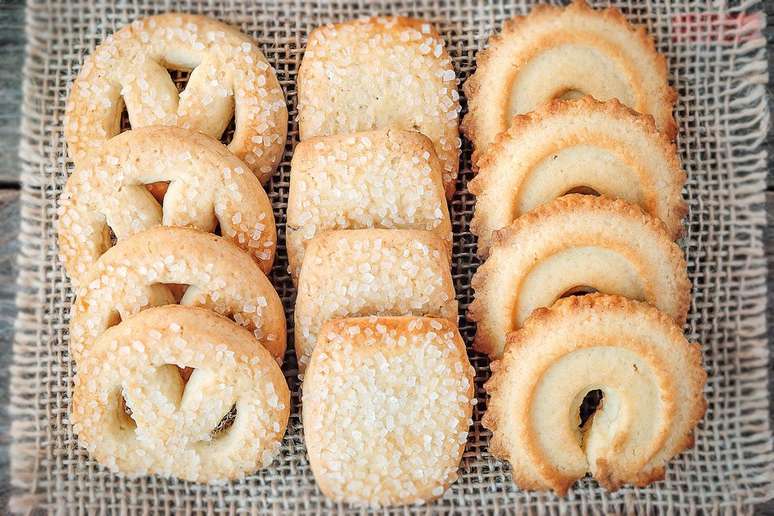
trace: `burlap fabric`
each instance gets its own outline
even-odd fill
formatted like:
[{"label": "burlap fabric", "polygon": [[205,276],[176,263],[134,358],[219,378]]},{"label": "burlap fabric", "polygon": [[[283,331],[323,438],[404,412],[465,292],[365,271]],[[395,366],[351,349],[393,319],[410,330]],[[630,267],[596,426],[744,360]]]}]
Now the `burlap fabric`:
[{"label": "burlap fabric", "polygon": [[[283,236],[291,152],[297,140],[295,78],[309,30],[322,23],[383,12],[429,18],[444,36],[461,81],[474,70],[476,52],[506,17],[528,11],[528,1],[491,4],[470,0],[354,2],[225,0],[112,3],[104,0],[33,0],[28,7],[22,152],[23,179],[19,311],[12,381],[14,510],[60,510],[64,512],[171,512],[175,511],[309,513],[349,510],[327,502],[316,487],[305,454],[299,408],[299,389],[292,346],[284,368],[293,393],[293,410],[282,452],[275,465],[243,481],[221,486],[207,486],[150,477],[127,481],[94,464],[79,446],[68,421],[73,365],[68,353],[68,315],[73,293],[58,259],[54,225],[56,201],[70,169],[62,132],[65,100],[83,59],[106,35],[139,16],[172,10],[202,13],[236,25],[257,39],[285,89],[291,120],[285,159],[268,187],[279,229]],[[703,345],[705,366],[709,370],[707,415],[697,432],[696,445],[671,463],[666,480],[650,487],[608,493],[589,480],[581,481],[564,500],[549,494],[521,492],[513,487],[507,465],[492,458],[487,451],[489,433],[479,425],[485,403],[479,403],[461,468],[461,476],[441,500],[430,506],[395,512],[469,512],[510,510],[515,512],[582,513],[708,511],[738,513],[771,496],[774,483],[774,456],[768,418],[765,261],[763,241],[766,154],[763,146],[767,125],[765,42],[760,31],[765,21],[755,1],[729,5],[699,1],[656,2],[648,0],[619,5],[632,22],[645,25],[669,60],[671,80],[678,91],[679,148],[689,179],[685,192],[690,208],[684,247],[694,291],[686,334]],[[455,236],[453,271],[462,315],[471,299],[470,279],[479,262],[468,226],[475,199],[464,189],[470,173],[470,147],[465,144],[458,193],[451,204]],[[295,292],[287,274],[284,242],[281,238],[272,279],[284,302],[291,325]],[[483,400],[482,382],[488,377],[488,359],[470,352],[477,371],[478,397]],[[470,342],[475,328],[462,317],[459,324],[463,336]]]}]

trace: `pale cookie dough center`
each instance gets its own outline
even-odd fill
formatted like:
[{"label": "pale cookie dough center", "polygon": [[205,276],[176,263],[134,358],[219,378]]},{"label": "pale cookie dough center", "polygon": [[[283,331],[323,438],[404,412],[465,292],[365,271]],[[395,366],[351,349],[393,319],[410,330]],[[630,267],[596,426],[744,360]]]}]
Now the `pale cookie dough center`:
[{"label": "pale cookie dough center", "polygon": [[652,296],[635,264],[617,251],[593,246],[567,248],[541,260],[528,272],[518,289],[514,311],[514,327],[521,327],[529,315],[537,308],[550,306],[558,299],[580,287],[588,290],[592,289],[608,294],[617,294],[633,299],[649,301]]},{"label": "pale cookie dough center", "polygon": [[[530,409],[530,428],[535,429],[531,437],[543,456],[548,457],[551,465],[559,474],[579,478],[589,472],[596,473],[599,459],[604,459],[608,466],[631,471],[644,465],[659,447],[661,438],[668,429],[660,396],[660,381],[648,363],[631,350],[612,345],[582,348],[562,356],[547,369],[537,385]],[[595,390],[601,391],[603,399],[582,427],[579,411],[586,395]]]},{"label": "pale cookie dough center", "polygon": [[640,171],[633,167],[627,160],[610,150],[597,145],[579,144],[551,153],[533,166],[526,176],[516,202],[517,212],[513,218],[530,211],[561,196],[573,193],[589,194],[621,199],[633,204],[641,205],[645,202]]},{"label": "pale cookie dough center", "polygon": [[530,112],[554,98],[576,98],[581,95],[590,95],[601,101],[617,98],[626,105],[637,108],[639,101],[633,88],[633,78],[627,69],[600,49],[590,46],[582,46],[576,43],[564,43],[539,53],[520,66],[512,82],[507,117],[507,121],[514,115]]}]

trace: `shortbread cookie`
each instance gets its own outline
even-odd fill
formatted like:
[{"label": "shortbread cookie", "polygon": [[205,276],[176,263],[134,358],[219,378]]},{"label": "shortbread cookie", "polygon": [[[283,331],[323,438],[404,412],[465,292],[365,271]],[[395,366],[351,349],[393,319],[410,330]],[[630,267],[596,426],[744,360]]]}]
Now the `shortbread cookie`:
[{"label": "shortbread cookie", "polygon": [[293,278],[297,280],[307,243],[318,234],[332,229],[396,228],[429,230],[435,233],[448,244],[448,252],[451,253],[451,224],[442,185],[440,165],[427,138],[416,132],[395,130],[379,130],[350,135],[316,138],[298,143],[292,159],[287,216],[287,241],[289,268]]},{"label": "shortbread cookie", "polygon": [[203,306],[229,317],[252,332],[258,340],[280,363],[286,348],[286,327],[283,307],[280,299],[269,281],[254,261],[238,247],[222,237],[192,229],[162,226],[142,232],[120,242],[101,256],[79,290],[72,308],[70,331],[70,352],[78,363],[84,352],[110,327],[133,314],[152,306],[174,303],[175,299],[166,284],[179,284],[189,286],[179,303],[184,305]]},{"label": "shortbread cookie", "polygon": [[575,101],[552,101],[531,114],[515,116],[509,129],[500,135],[479,162],[479,173],[467,186],[477,196],[471,231],[478,236],[478,252],[486,257],[493,231],[507,226],[517,217],[568,192],[588,189],[608,197],[620,198],[637,205],[665,223],[672,238],[677,238],[682,231],[681,221],[687,210],[681,191],[686,179],[673,144],[656,131],[651,118],[639,115],[614,100],[602,104],[588,97]]},{"label": "shortbread cookie", "polygon": [[680,324],[686,320],[690,299],[690,283],[687,276],[686,264],[680,249],[670,238],[663,223],[624,201],[574,194],[559,198],[520,217],[510,226],[495,233],[490,255],[471,280],[476,296],[469,308],[469,317],[478,324],[473,347],[495,358],[501,356],[507,333],[521,326],[535,308],[552,305],[560,296],[590,289],[646,301],[663,311]]},{"label": "shortbread cookie", "polygon": [[572,98],[583,95],[590,95],[600,100],[616,98],[636,111],[653,116],[657,128],[672,140],[677,128],[671,111],[677,94],[668,84],[666,61],[643,28],[633,28],[617,9],[592,10],[583,0],[577,0],[567,7],[541,5],[533,8],[529,15],[515,17],[505,23],[501,33],[490,38],[488,48],[477,53],[477,69],[464,85],[469,110],[463,121],[462,130],[474,145],[473,163],[477,163],[480,156],[495,140],[496,136],[507,128],[513,115],[530,112],[554,98]]},{"label": "shortbread cookie", "polygon": [[474,371],[468,361],[465,346],[455,324],[446,320],[420,317],[370,317],[329,321],[323,326],[303,383],[303,422],[306,447],[316,482],[325,495],[336,501],[360,505],[380,506],[419,503],[440,497],[457,476],[457,470],[466,442],[471,420],[474,389]]},{"label": "shortbread cookie", "polygon": [[[168,13],[137,20],[104,40],[85,61],[68,99],[65,134],[71,158],[78,164],[91,152],[119,133],[122,110],[126,107],[132,128],[154,125],[172,125],[201,132],[219,139],[234,116],[235,130],[228,149],[247,164],[262,182],[266,182],[281,159],[287,132],[287,110],[282,90],[271,67],[253,40],[233,27],[202,16],[177,13]],[[192,71],[187,85],[180,95],[167,70]]]},{"label": "shortbread cookie", "polygon": [[[664,478],[665,466],[669,460],[693,444],[693,431],[705,412],[706,403],[703,394],[707,373],[702,369],[700,347],[686,341],[679,326],[670,318],[649,305],[620,297],[596,294],[559,300],[552,308],[536,310],[519,331],[509,334],[504,358],[492,364],[493,375],[485,386],[491,398],[482,424],[494,432],[489,447],[493,455],[511,462],[513,479],[521,489],[554,491],[564,496],[569,487],[588,472],[605,488],[615,490],[625,483],[642,486]],[[603,397],[592,416],[581,426],[580,407],[589,391],[600,389]]]},{"label": "shortbread cookie", "polygon": [[[76,286],[88,274],[97,259],[112,245],[111,232],[119,241],[140,231],[163,224],[169,226],[188,226],[209,232],[219,228],[221,234],[232,241],[253,257],[264,272],[269,273],[273,262],[276,239],[276,230],[270,201],[259,182],[242,162],[234,156],[219,142],[205,135],[174,127],[150,127],[125,132],[107,141],[103,147],[82,161],[68,180],[60,200],[58,235],[60,252],[66,268]],[[156,182],[170,182],[162,206],[144,186]]]},{"label": "shortbread cookie", "polygon": [[438,237],[428,231],[368,229],[364,230],[331,231],[317,237],[310,242],[300,275],[295,310],[295,349],[299,364],[299,370],[303,371],[311,356],[321,325],[328,319],[372,315],[420,315],[445,318],[456,325],[457,319],[457,304],[446,246]]},{"label": "shortbread cookie", "polygon": [[458,127],[459,96],[456,90],[455,73],[443,40],[432,25],[422,20],[400,17],[375,17],[319,27],[311,32],[298,74],[298,101],[300,138],[304,140],[312,137],[344,134],[374,129],[394,128],[419,131],[429,137],[442,164],[443,178],[447,196],[452,197],[458,169],[460,143]]},{"label": "shortbread cookie", "polygon": [[[223,481],[237,479],[271,464],[284,436],[290,408],[289,390],[281,370],[271,356],[250,333],[222,316],[201,308],[166,306],[146,310],[109,329],[95,341],[79,362],[73,395],[71,422],[80,442],[97,461],[114,472],[134,476],[154,474],[198,482]],[[181,378],[180,368],[194,369],[186,381]],[[235,411],[233,419],[225,417]]]}]

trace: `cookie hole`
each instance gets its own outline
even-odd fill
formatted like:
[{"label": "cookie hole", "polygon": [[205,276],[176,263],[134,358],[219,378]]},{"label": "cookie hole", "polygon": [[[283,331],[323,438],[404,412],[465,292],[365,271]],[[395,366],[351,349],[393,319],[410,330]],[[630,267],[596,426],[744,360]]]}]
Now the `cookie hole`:
[{"label": "cookie hole", "polygon": [[191,367],[177,365],[178,370],[182,379],[184,383],[187,383],[190,378],[191,375],[195,369]]},{"label": "cookie hole", "polygon": [[569,289],[564,292],[559,298],[564,298],[574,296],[581,296],[592,293],[597,292],[596,288],[580,285],[582,286],[576,286]]},{"label": "cookie hole", "polygon": [[237,411],[236,404],[234,404],[229,411],[225,414],[216,427],[212,430],[211,434],[213,438],[217,438],[224,435],[233,425],[236,417]]},{"label": "cookie hole", "polygon": [[170,283],[159,283],[151,285],[153,286],[157,285],[162,286],[168,289],[172,295],[174,299],[174,303],[179,304],[182,298],[190,285],[186,284]]},{"label": "cookie hole", "polygon": [[236,126],[235,125],[235,118],[232,114],[231,120],[222,134],[220,138],[221,143],[225,145],[229,145],[233,139],[234,134]]},{"label": "cookie hole", "polygon": [[587,186],[577,186],[565,192],[563,195],[577,194],[597,196],[601,195],[599,192],[592,188]]},{"label": "cookie hole", "polygon": [[561,100],[576,100],[585,96],[587,94],[577,89],[566,89],[558,93],[554,98]]},{"label": "cookie hole", "polygon": [[107,319],[106,328],[109,328],[117,325],[121,323],[122,319],[119,312],[116,310],[111,310],[109,314]]},{"label": "cookie hole", "polygon": [[121,430],[132,430],[136,429],[136,423],[132,416],[132,410],[127,404],[122,390],[117,390],[114,395],[117,399],[117,404],[116,419]]},{"label": "cookie hole", "polygon": [[579,428],[583,429],[590,420],[594,414],[601,406],[604,397],[603,392],[599,389],[595,389],[588,392],[585,396],[580,406],[579,413],[580,423]]},{"label": "cookie hole", "polygon": [[145,185],[146,189],[151,193],[158,203],[163,205],[163,201],[169,185],[170,181],[163,181],[159,182],[151,183]]}]

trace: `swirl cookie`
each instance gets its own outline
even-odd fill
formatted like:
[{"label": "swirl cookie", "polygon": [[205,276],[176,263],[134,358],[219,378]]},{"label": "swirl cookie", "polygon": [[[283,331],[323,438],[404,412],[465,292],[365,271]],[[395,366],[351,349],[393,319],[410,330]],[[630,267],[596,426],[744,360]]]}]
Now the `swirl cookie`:
[{"label": "swirl cookie", "polygon": [[420,315],[445,318],[455,325],[457,321],[457,304],[446,247],[443,241],[427,231],[366,229],[328,232],[315,238],[310,242],[300,275],[295,311],[295,349],[302,372],[310,358],[322,324],[328,319],[372,315]]},{"label": "swirl cookie", "polygon": [[375,228],[396,229],[420,229],[434,232],[448,244],[448,252],[451,253],[451,224],[442,185],[441,166],[428,139],[417,132],[394,130],[378,130],[347,135],[316,138],[300,142],[295,149],[292,161],[287,216],[287,242],[289,269],[293,278],[297,279],[307,243],[317,235],[327,230]]},{"label": "swirl cookie", "polygon": [[254,334],[258,342],[265,347],[278,362],[282,361],[286,346],[286,326],[282,304],[271,284],[255,262],[237,246],[218,236],[193,229],[163,226],[144,231],[118,243],[101,256],[79,290],[72,308],[70,331],[70,352],[79,364],[83,355],[106,330],[133,314],[152,306],[174,303],[175,299],[168,289],[167,284],[179,284],[188,286],[179,304],[202,306],[231,318]]},{"label": "swirl cookie", "polygon": [[[174,127],[150,127],[125,132],[113,138],[81,162],[68,180],[60,200],[58,235],[60,251],[66,269],[76,285],[86,276],[100,256],[112,246],[111,231],[119,241],[140,231],[160,225],[193,227],[205,231],[219,229],[222,234],[252,256],[264,272],[269,273],[273,262],[276,238],[276,231],[271,204],[263,188],[244,163],[235,157],[219,142],[207,136]],[[145,187],[146,183],[170,182],[161,206]]]},{"label": "swirl cookie", "polygon": [[495,142],[479,161],[479,173],[468,185],[470,191],[476,195],[476,204],[470,230],[478,236],[478,250],[483,257],[487,253],[493,232],[508,225],[519,216],[565,193],[589,188],[607,197],[620,198],[640,207],[665,223],[672,238],[677,238],[682,230],[681,221],[687,210],[681,195],[686,176],[681,167],[674,145],[656,131],[651,118],[639,115],[614,100],[602,103],[586,97],[575,101],[552,101],[531,113],[514,117],[509,129],[499,135]]},{"label": "swirl cookie", "polygon": [[[509,334],[505,356],[492,364],[493,375],[485,386],[491,398],[482,424],[493,432],[489,451],[511,463],[513,479],[521,489],[552,490],[564,496],[570,486],[588,472],[605,488],[614,490],[625,484],[643,486],[663,478],[667,461],[694,444],[693,431],[705,412],[706,403],[703,394],[706,374],[702,367],[699,346],[686,341],[679,326],[670,318],[649,305],[619,297],[594,295],[559,300],[552,308],[536,310],[520,330]],[[600,389],[603,397],[595,412],[582,426],[578,410],[588,392]]]},{"label": "swirl cookie", "polygon": [[323,327],[304,380],[303,389],[303,420],[305,440],[311,467],[318,485],[324,494],[335,501],[359,505],[380,506],[419,503],[440,497],[457,476],[457,470],[466,442],[471,419],[474,389],[474,372],[468,361],[465,346],[455,324],[446,320],[418,317],[370,317],[329,321]]},{"label": "swirl cookie", "polygon": [[[133,476],[156,474],[198,482],[233,480],[270,465],[281,443],[289,416],[290,395],[283,373],[272,357],[249,332],[213,312],[193,307],[167,306],[146,310],[109,329],[96,340],[79,363],[74,387],[71,419],[80,442],[97,461],[113,471]],[[187,382],[182,379],[179,368],[193,368]],[[224,417],[236,411],[230,427],[223,423]]]},{"label": "swirl cookie", "polygon": [[[228,149],[247,165],[264,184],[281,159],[287,132],[287,109],[282,91],[273,70],[253,40],[232,27],[203,16],[175,13],[168,13],[137,20],[105,39],[86,60],[72,88],[66,109],[65,134],[71,158],[78,164],[91,152],[119,133],[122,110],[126,107],[132,128],[154,125],[170,125],[198,131],[218,139],[234,117],[235,131]],[[180,95],[167,70],[191,71],[187,85]]]},{"label": "swirl cookie", "polygon": [[535,308],[552,305],[560,296],[589,289],[645,301],[655,306],[681,324],[686,320],[690,299],[690,287],[684,258],[680,249],[670,238],[663,223],[643,212],[637,207],[619,200],[575,194],[559,198],[520,217],[510,226],[495,233],[490,255],[471,280],[476,296],[469,308],[468,318],[478,323],[473,347],[496,358],[501,356],[507,333],[520,327]]},{"label": "swirl cookie", "polygon": [[453,195],[458,168],[460,143],[458,128],[459,96],[456,90],[456,76],[442,38],[432,25],[421,20],[402,17],[375,17],[319,27],[311,32],[298,74],[298,94],[299,128],[301,141],[316,136],[325,136],[377,129],[393,128],[419,131],[431,140],[442,165],[443,180],[447,196]]},{"label": "swirl cookie", "polygon": [[507,129],[513,115],[526,113],[555,98],[573,98],[586,94],[603,101],[615,98],[636,111],[653,116],[657,129],[672,140],[677,128],[671,112],[677,95],[668,84],[666,61],[643,28],[633,28],[616,8],[593,10],[583,0],[577,0],[566,7],[543,5],[533,8],[529,15],[516,17],[506,22],[501,33],[490,38],[488,48],[478,53],[476,71],[463,86],[469,109],[461,128],[474,145],[473,164],[477,163],[480,156],[495,140],[497,135]]}]

